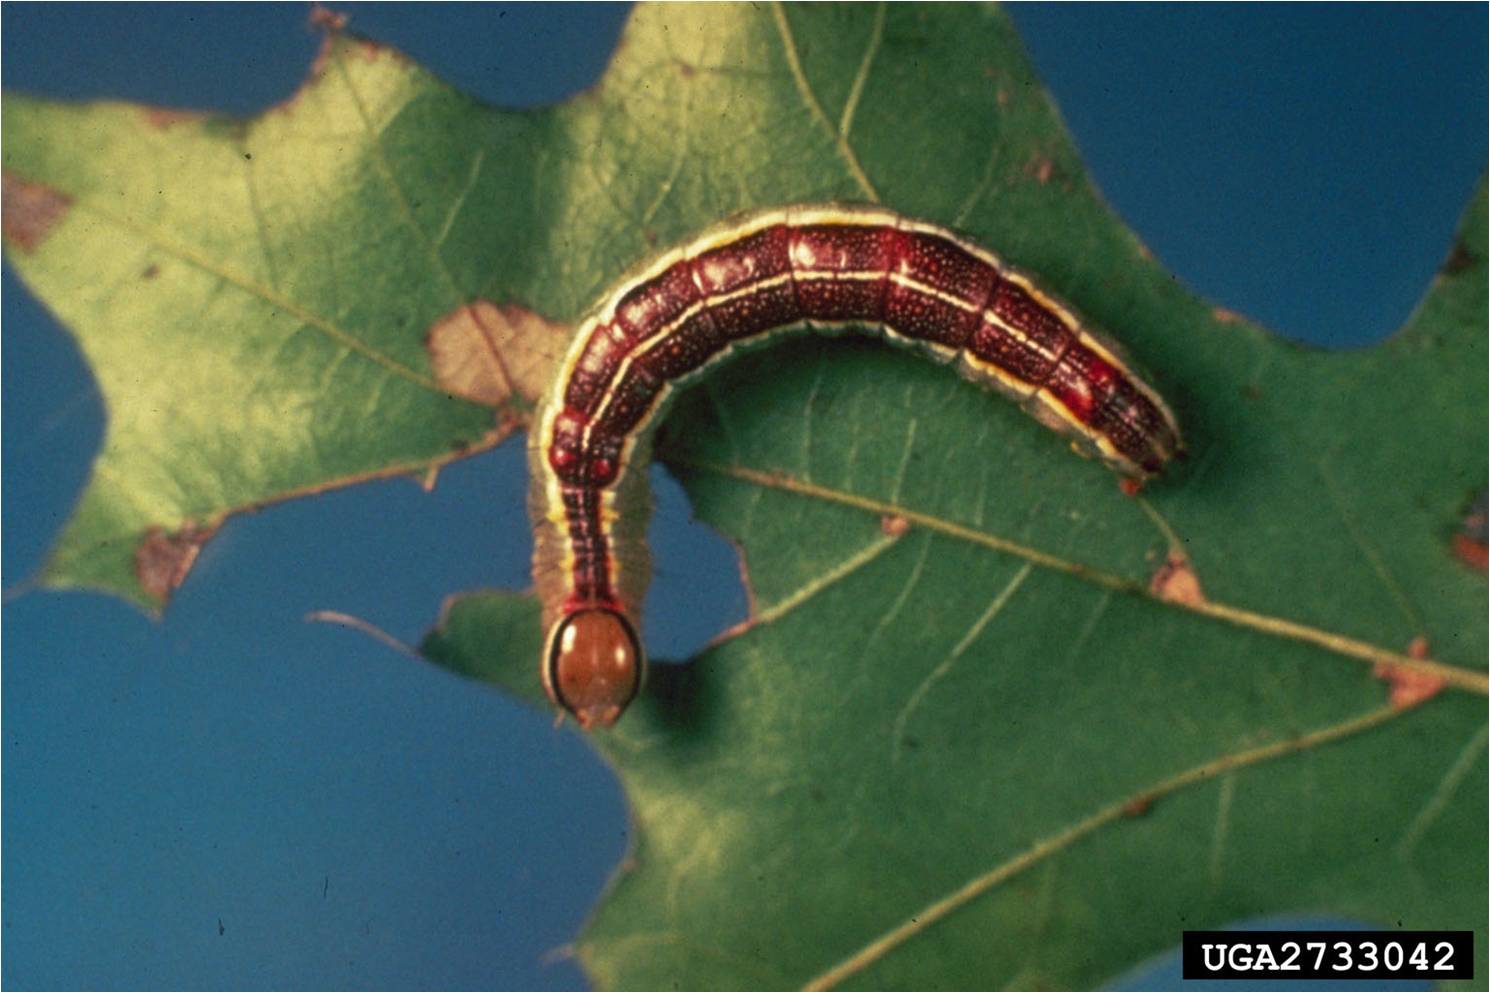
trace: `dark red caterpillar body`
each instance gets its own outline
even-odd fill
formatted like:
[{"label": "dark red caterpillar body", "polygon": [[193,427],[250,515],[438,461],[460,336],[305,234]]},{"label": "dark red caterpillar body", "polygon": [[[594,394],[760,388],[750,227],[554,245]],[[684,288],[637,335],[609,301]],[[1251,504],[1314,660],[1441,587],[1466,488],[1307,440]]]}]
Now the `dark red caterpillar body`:
[{"label": "dark red caterpillar body", "polygon": [[612,724],[639,688],[644,656],[635,630],[648,567],[645,550],[645,457],[654,418],[670,391],[739,345],[791,327],[855,326],[957,365],[966,377],[994,387],[1130,479],[1155,475],[1181,448],[1176,421],[1157,394],[1065,306],[983,249],[942,228],[876,208],[829,204],[772,209],[735,219],[663,255],[617,286],[582,323],[530,437],[531,509],[537,531],[535,571],[549,635],[542,669],[549,695],[586,726]]}]

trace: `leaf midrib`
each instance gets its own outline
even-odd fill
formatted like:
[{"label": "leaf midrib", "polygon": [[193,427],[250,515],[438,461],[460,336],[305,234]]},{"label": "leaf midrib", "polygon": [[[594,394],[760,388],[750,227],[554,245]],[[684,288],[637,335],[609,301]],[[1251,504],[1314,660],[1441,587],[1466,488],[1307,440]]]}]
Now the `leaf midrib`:
[{"label": "leaf midrib", "polygon": [[[1435,659],[1414,657],[1333,631],[1207,599],[1194,603],[1166,598],[1151,589],[1146,581],[1119,575],[917,509],[801,480],[789,473],[682,458],[674,463],[694,471],[707,472],[748,483],[762,489],[775,489],[869,513],[881,518],[896,517],[966,542],[1021,558],[1037,567],[1064,574],[1097,587],[1285,639],[1309,645],[1368,665],[1386,665],[1437,679],[1457,690],[1484,695],[1490,692],[1490,677],[1485,673]],[[1182,545],[1173,545],[1171,554],[1183,555]],[[736,630],[737,634],[756,625],[749,622]],[[1167,522],[1163,529],[1174,535]]]},{"label": "leaf midrib", "polygon": [[102,206],[93,199],[61,189],[62,193],[72,198],[72,209],[88,213],[144,239],[149,245],[226,282],[267,304],[279,308],[324,334],[343,347],[383,367],[392,373],[444,398],[449,397],[432,379],[405,365],[384,352],[365,343],[349,331],[267,286],[240,273],[196,248],[176,241],[155,228],[129,219]]}]

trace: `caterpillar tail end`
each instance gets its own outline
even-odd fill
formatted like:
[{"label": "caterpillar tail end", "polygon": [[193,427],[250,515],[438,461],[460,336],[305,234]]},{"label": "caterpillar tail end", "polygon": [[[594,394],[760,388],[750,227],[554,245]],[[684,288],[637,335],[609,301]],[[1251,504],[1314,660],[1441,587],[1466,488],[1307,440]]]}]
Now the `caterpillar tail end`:
[{"label": "caterpillar tail end", "polygon": [[553,703],[572,716],[584,730],[609,727],[618,719],[639,691],[645,668],[645,657],[635,630],[622,614],[608,607],[590,606],[567,613],[554,624],[549,637],[542,667],[544,687]]}]

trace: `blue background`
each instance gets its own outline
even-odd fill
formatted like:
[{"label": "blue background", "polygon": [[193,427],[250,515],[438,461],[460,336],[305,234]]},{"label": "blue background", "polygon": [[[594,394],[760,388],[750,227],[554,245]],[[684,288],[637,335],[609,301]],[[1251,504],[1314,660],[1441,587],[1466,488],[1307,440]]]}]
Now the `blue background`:
[{"label": "blue background", "polygon": [[[373,484],[234,519],[208,548],[161,624],[105,596],[32,592],[27,585],[81,489],[103,428],[102,403],[72,344],[6,269],[3,286],[3,985],[19,987],[573,987],[585,981],[576,964],[553,952],[574,934],[628,840],[620,790],[580,738],[535,712],[338,628],[301,623],[307,611],[333,608],[371,619],[407,642],[417,641],[448,592],[479,586],[524,587],[529,545],[518,444],[449,468],[432,495],[403,480]],[[1198,292],[1301,340],[1343,347],[1373,341],[1400,325],[1428,284],[1487,156],[1485,7],[1290,7],[1015,7],[1011,13],[1106,196],[1162,261]],[[105,97],[251,113],[292,93],[318,46],[302,6],[5,5],[3,85],[66,99]],[[401,48],[457,86],[495,104],[557,101],[589,85],[602,69],[626,14],[623,7],[344,5],[356,30]],[[657,654],[681,656],[745,610],[728,547],[687,520],[686,502],[668,483],[659,520],[659,599],[693,593],[687,617],[650,612],[646,636]]]}]

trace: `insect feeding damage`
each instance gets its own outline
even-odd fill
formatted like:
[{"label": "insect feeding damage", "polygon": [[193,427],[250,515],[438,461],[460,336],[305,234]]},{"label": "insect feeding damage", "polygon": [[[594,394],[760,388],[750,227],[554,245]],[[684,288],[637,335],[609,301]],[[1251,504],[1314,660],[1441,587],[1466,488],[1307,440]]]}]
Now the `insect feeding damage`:
[{"label": "insect feeding damage", "polygon": [[164,604],[185,579],[203,546],[216,532],[217,528],[188,525],[174,532],[168,532],[158,526],[149,527],[135,551],[134,560],[135,575],[141,587],[152,599]]},{"label": "insect feeding damage", "polygon": [[6,171],[0,174],[0,226],[6,239],[25,252],[34,251],[46,238],[52,229],[66,214],[71,205],[71,199],[64,194],[48,186],[23,180]]},{"label": "insect feeding damage", "polygon": [[[1403,710],[1416,706],[1435,696],[1447,685],[1440,676],[1387,661],[1375,663],[1372,674],[1389,685],[1389,702],[1394,709]],[[1418,636],[1408,646],[1406,654],[1413,659],[1426,659],[1432,656],[1426,637]]]},{"label": "insect feeding damage", "polygon": [[481,298],[459,307],[433,322],[424,340],[437,384],[453,395],[496,408],[511,407],[515,398],[520,408],[530,408],[538,402],[552,378],[560,346],[569,329],[518,305],[499,306],[490,301]]},{"label": "insect feeding damage", "polygon": [[1199,606],[1207,601],[1198,577],[1188,557],[1182,551],[1174,550],[1169,553],[1165,561],[1155,572],[1150,580],[1150,589],[1155,595],[1168,602],[1189,606]]},{"label": "insect feeding damage", "polygon": [[1472,500],[1463,515],[1459,527],[1452,539],[1452,548],[1456,557],[1468,567],[1482,573],[1486,572],[1490,551],[1487,547],[1487,537],[1490,533],[1490,529],[1487,525],[1487,491],[1481,490]]}]

